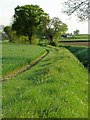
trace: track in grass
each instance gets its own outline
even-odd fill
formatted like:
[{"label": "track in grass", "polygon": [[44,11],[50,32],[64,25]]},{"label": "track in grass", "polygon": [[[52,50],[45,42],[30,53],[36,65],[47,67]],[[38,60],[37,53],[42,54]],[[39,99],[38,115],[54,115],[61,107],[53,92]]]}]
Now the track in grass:
[{"label": "track in grass", "polygon": [[3,43],[2,46],[2,69],[3,67],[2,71],[2,75],[3,77],[9,74],[10,74],[18,69],[20,69],[24,66],[28,65],[29,64],[45,52],[46,50],[39,46],[33,45],[20,45],[7,43]]},{"label": "track in grass", "polygon": [[10,79],[9,80],[14,77],[15,77],[20,74],[26,71],[38,63],[41,59],[45,57],[49,52],[47,49],[46,52],[40,56],[32,62],[29,64],[25,66],[20,69],[17,68],[17,70],[6,76],[0,79],[3,81],[6,80]]}]

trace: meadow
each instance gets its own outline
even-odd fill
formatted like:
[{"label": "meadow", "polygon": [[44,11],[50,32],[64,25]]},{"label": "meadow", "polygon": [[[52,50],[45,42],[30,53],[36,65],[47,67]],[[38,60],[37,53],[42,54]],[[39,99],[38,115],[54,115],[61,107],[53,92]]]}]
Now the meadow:
[{"label": "meadow", "polygon": [[72,37],[66,38],[60,38],[60,41],[64,42],[62,41],[67,41],[70,42],[68,41],[72,42],[76,42],[74,41],[79,42],[85,42],[83,41],[87,42],[85,41],[90,41],[90,38],[88,34],[80,34],[76,35],[72,35]]},{"label": "meadow", "polygon": [[7,42],[3,42],[2,47],[2,67],[3,67],[2,71],[2,75],[4,76],[9,74],[14,70],[15,72],[18,68],[19,69],[24,66],[31,63],[33,61],[38,57],[44,53],[45,51],[45,49],[41,48],[43,47],[32,45],[25,45],[15,44],[11,43],[11,44]]},{"label": "meadow", "polygon": [[[88,116],[88,72],[81,62],[67,49],[63,47],[54,47],[48,46],[43,48],[43,50],[41,49],[42,52],[43,51],[47,48],[49,50],[49,54],[39,62],[39,63],[29,70],[9,80],[2,82],[2,103],[3,101],[2,108],[3,118],[87,118]],[[3,52],[3,56],[5,57],[6,52]],[[30,48],[29,46],[30,52],[32,47]],[[40,51],[35,51],[38,52],[40,53]],[[26,54],[24,53],[22,52],[22,54]],[[11,60],[14,61],[14,59]],[[37,46],[32,46],[35,47]],[[27,48],[22,48],[25,49]]]},{"label": "meadow", "polygon": [[83,40],[84,39],[88,40],[88,36],[89,38],[88,34],[79,34],[77,35],[73,35],[74,40],[75,39],[78,39]]}]

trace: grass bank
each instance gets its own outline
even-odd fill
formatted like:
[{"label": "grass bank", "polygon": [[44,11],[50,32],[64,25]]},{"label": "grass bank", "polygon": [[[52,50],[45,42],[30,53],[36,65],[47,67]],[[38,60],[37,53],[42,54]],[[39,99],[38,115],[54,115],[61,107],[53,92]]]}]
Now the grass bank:
[{"label": "grass bank", "polygon": [[84,65],[90,72],[90,46],[88,49],[88,47],[74,46],[63,46],[65,47],[73,53],[80,61],[80,63],[81,61],[83,65],[84,63]]},{"label": "grass bank", "polygon": [[88,117],[88,75],[87,71],[84,67],[73,54],[66,49],[64,48],[51,48],[47,47],[48,51],[49,49],[49,54],[41,61],[35,66],[31,69],[13,79],[3,82],[2,91],[3,99],[2,97],[3,105],[3,109],[2,110],[3,114],[3,118],[84,118]]}]

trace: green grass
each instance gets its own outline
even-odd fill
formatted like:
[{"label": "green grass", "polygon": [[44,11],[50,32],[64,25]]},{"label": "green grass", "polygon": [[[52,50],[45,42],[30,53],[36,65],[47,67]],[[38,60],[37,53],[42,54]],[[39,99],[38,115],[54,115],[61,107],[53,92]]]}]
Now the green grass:
[{"label": "green grass", "polygon": [[40,46],[32,45],[24,45],[20,44],[22,45],[17,44],[3,43],[2,46],[2,58],[3,56],[2,61],[3,68],[2,70],[2,74],[3,76],[6,75],[11,72],[17,69],[18,67],[18,69],[24,65],[29,64],[34,60],[45,52],[45,49],[41,48]]},{"label": "green grass", "polygon": [[88,117],[88,75],[87,71],[84,67],[73,54],[68,51],[67,49],[63,48],[46,48],[50,51],[48,55],[41,61],[31,69],[18,76],[17,77],[7,81],[3,82],[2,91],[3,110],[2,108],[3,115],[3,118],[84,118]]},{"label": "green grass", "polygon": [[90,41],[89,39],[89,37],[90,39],[89,34],[80,34],[78,35],[72,35],[72,37],[68,38],[60,38],[60,41]]},{"label": "green grass", "polygon": [[76,46],[63,46],[65,47],[73,53],[82,63],[82,65],[83,63],[85,67],[88,68],[89,72],[90,70],[90,48],[86,47]]},{"label": "green grass", "polygon": [[77,35],[72,36],[76,39],[82,39],[80,40],[84,39],[88,39],[88,34],[80,34],[78,35]]},{"label": "green grass", "polygon": [[0,77],[2,74],[2,66],[1,68],[2,64],[2,44],[0,42]]}]

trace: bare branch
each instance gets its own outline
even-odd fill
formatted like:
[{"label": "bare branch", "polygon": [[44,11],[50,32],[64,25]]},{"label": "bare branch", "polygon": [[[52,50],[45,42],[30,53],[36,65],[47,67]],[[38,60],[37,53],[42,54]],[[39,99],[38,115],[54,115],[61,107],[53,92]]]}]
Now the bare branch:
[{"label": "bare branch", "polygon": [[90,1],[88,0],[69,0],[65,2],[64,1],[63,13],[65,13],[69,16],[73,14],[76,14],[80,21],[81,20],[82,21],[90,19]]}]

